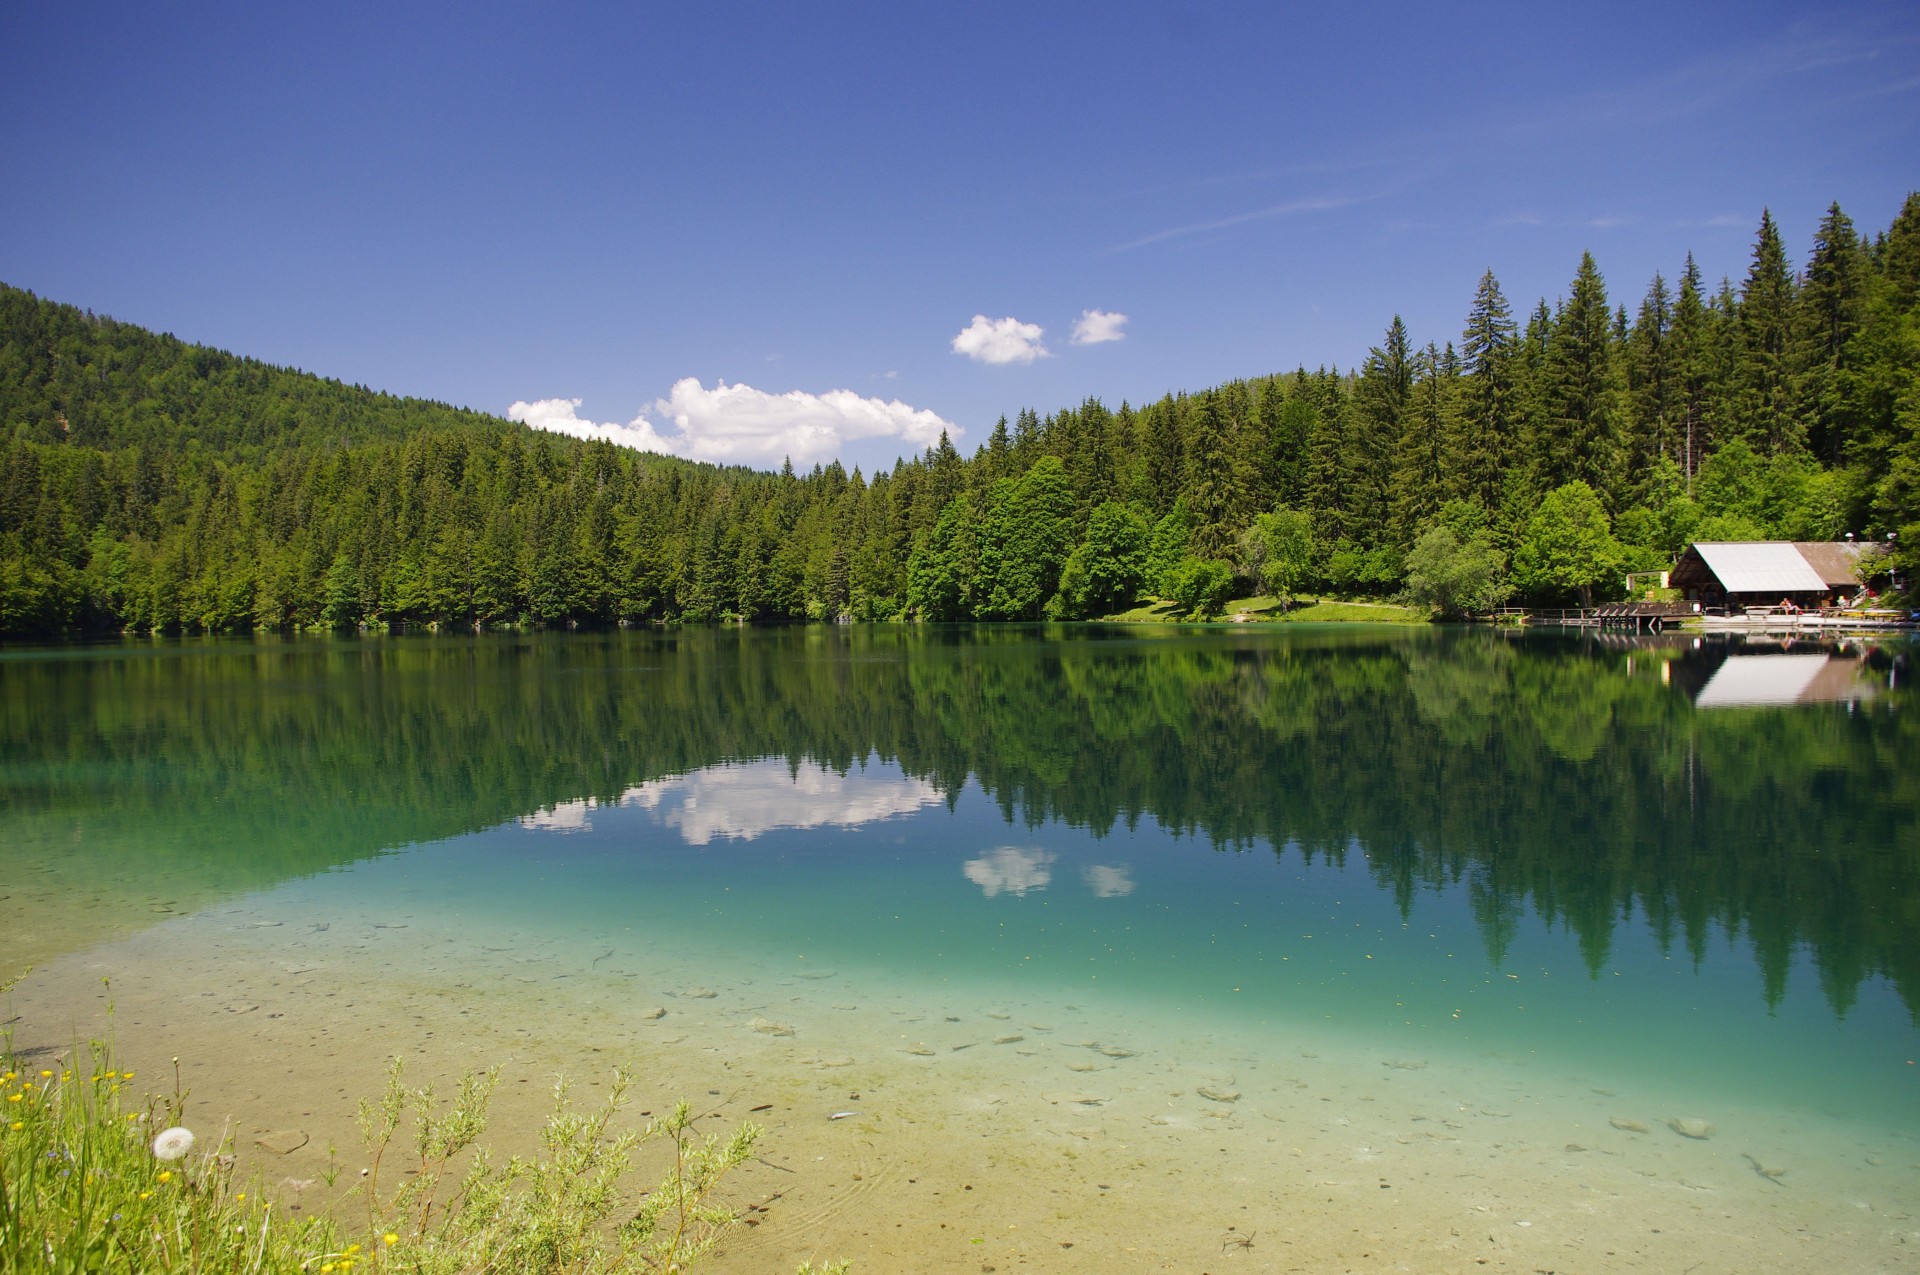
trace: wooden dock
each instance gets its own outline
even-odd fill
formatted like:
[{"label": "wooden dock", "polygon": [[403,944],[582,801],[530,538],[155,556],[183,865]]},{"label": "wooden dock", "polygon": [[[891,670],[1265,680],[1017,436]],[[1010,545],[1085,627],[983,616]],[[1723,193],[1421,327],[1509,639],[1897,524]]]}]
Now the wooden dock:
[{"label": "wooden dock", "polygon": [[1838,611],[1787,611],[1777,607],[1757,607],[1731,613],[1697,613],[1688,602],[1639,602],[1608,604],[1591,608],[1533,609],[1510,608],[1498,614],[1518,618],[1526,625],[1582,628],[1631,633],[1654,633],[1683,628],[1706,632],[1771,633],[1802,635],[1920,631],[1920,625],[1906,612],[1890,610]]}]

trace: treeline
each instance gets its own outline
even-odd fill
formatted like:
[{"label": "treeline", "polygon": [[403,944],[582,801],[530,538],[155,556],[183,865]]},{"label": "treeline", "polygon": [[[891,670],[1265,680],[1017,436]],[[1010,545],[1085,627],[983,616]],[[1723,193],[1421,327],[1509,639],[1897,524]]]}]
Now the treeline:
[{"label": "treeline", "polygon": [[1914,195],[1885,232],[1865,237],[1835,205],[1797,271],[1770,216],[1763,215],[1745,278],[1709,286],[1689,256],[1673,283],[1657,275],[1630,315],[1584,255],[1565,299],[1517,318],[1490,271],[1480,282],[1458,343],[1417,345],[1397,317],[1357,369],[1303,368],[1112,410],[1096,399],[1043,416],[1025,409],[965,458],[948,442],[869,477],[832,463],[804,474],[714,468],[536,432],[481,414],[380,394],[200,348],[0,286],[0,634],[115,628],[204,631],[369,624],[601,623],[665,619],[1005,619],[1101,615],[1156,595],[1203,614],[1237,589],[1410,595],[1453,612],[1514,593],[1542,602],[1617,590],[1621,570],[1664,567],[1688,540],[1901,535],[1903,557],[1920,554],[1920,211]]}]

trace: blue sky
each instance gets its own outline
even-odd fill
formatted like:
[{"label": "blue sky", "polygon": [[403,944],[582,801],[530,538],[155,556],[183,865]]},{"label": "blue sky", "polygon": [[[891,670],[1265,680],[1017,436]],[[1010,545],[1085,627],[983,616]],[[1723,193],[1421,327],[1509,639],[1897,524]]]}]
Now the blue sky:
[{"label": "blue sky", "polygon": [[1615,301],[1634,308],[1656,269],[1673,278],[1690,249],[1710,279],[1743,274],[1762,207],[1772,208],[1799,263],[1829,202],[1880,231],[1920,179],[1920,7],[1907,3],[1668,3],[1642,5],[1099,4],[295,5],[14,4],[0,14],[0,281],[183,337],[370,386],[581,429],[586,421],[682,454],[762,465],[840,458],[872,469],[950,425],[969,452],[1003,415],[1103,398],[1110,406],[1269,371],[1358,362],[1397,312],[1419,342],[1457,338],[1479,274],[1491,267],[1518,312],[1564,294],[1582,250],[1593,250]]}]

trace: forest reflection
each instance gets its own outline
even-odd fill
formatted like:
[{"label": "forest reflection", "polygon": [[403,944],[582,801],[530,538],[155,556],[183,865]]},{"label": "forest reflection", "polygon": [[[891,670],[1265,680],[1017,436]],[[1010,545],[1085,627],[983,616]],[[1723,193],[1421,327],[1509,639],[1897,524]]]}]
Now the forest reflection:
[{"label": "forest reflection", "polygon": [[[857,823],[951,801],[976,782],[1015,827],[1060,820],[1099,836],[1146,818],[1231,853],[1283,853],[1341,866],[1364,848],[1364,869],[1411,915],[1424,891],[1465,891],[1490,954],[1501,960],[1528,910],[1574,934],[1592,971],[1605,965],[1619,925],[1647,924],[1662,945],[1700,960],[1720,931],[1750,944],[1771,1000],[1782,997],[1797,952],[1810,953],[1832,1009],[1845,1014],[1864,980],[1883,977],[1920,1008],[1920,732],[1910,707],[1911,644],[1792,645],[1715,640],[1345,628],[1263,631],[850,626],[779,630],[687,629],[466,638],[214,641],[10,653],[0,666],[0,887],[27,877],[78,890],[135,874],[171,876],[177,895],[201,902],[398,848],[513,822],[562,831],[604,805],[648,806],[688,839]],[[968,873],[984,890],[1028,889],[1048,865],[984,860]],[[1114,896],[1132,887],[1120,870],[1085,886]]]}]

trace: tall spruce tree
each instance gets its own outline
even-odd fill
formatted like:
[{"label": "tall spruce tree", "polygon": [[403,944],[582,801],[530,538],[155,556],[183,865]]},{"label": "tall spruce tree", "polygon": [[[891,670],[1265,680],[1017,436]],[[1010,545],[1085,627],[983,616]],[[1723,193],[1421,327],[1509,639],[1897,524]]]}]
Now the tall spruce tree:
[{"label": "tall spruce tree", "polygon": [[1664,278],[1656,272],[1625,342],[1623,351],[1629,407],[1628,450],[1628,483],[1634,499],[1640,499],[1643,483],[1657,458],[1676,455],[1674,420],[1675,379],[1671,363],[1670,331],[1673,320],[1673,303]]},{"label": "tall spruce tree", "polygon": [[1774,455],[1797,452],[1804,447],[1806,431],[1796,411],[1794,357],[1800,343],[1795,339],[1796,284],[1775,222],[1765,210],[1757,235],[1751,263],[1737,309],[1740,344],[1738,370],[1738,408],[1746,438],[1758,449]]},{"label": "tall spruce tree", "polygon": [[1414,370],[1406,327],[1397,314],[1387,329],[1381,345],[1373,348],[1364,364],[1352,396],[1351,427],[1342,464],[1343,480],[1349,499],[1347,534],[1365,544],[1377,544],[1392,534],[1394,466],[1411,404]]},{"label": "tall spruce tree", "polygon": [[1584,253],[1568,299],[1553,324],[1548,340],[1539,388],[1540,410],[1533,458],[1538,491],[1552,491],[1570,482],[1584,482],[1607,502],[1615,495],[1621,450],[1619,397],[1609,308],[1604,283],[1590,253]]},{"label": "tall spruce tree", "polygon": [[1868,263],[1854,225],[1837,203],[1831,205],[1819,228],[1798,297],[1800,339],[1803,343],[1797,399],[1806,418],[1809,450],[1824,463],[1836,467],[1846,463],[1850,438],[1857,431],[1860,409],[1856,396],[1854,359],[1851,344],[1862,323],[1866,297]]},{"label": "tall spruce tree", "polygon": [[1457,412],[1453,414],[1447,454],[1445,484],[1448,497],[1468,500],[1491,512],[1499,507],[1503,472],[1511,460],[1517,423],[1513,358],[1517,332],[1507,302],[1491,269],[1479,281],[1463,334],[1464,375]]}]

